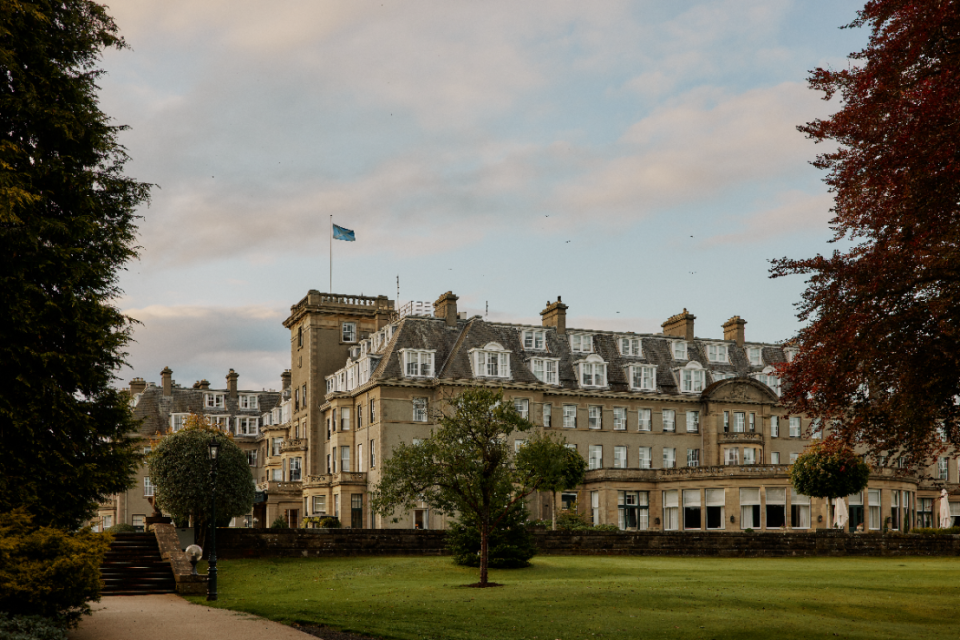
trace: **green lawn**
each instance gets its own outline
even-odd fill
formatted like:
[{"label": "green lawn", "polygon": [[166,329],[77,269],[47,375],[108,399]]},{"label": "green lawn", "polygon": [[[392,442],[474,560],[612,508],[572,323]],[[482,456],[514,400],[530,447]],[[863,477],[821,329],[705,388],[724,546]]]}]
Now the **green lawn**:
[{"label": "green lawn", "polygon": [[477,581],[477,571],[454,566],[449,558],[378,558],[233,560],[220,562],[220,600],[214,606],[248,612],[278,621],[321,624],[370,635],[411,640],[490,639],[702,638],[707,639],[876,638],[960,638],[960,558],[866,558],[746,559],[537,556],[529,569],[491,571],[491,579],[506,586],[482,590],[459,586]]}]

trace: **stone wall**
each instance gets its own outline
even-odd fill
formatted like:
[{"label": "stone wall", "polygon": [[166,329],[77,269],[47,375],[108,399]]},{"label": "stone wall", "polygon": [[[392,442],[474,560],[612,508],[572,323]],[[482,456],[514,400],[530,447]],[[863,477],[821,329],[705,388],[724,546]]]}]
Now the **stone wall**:
[{"label": "stone wall", "polygon": [[[534,531],[536,543],[540,553],[548,555],[616,555],[737,557],[842,556],[960,556],[960,536],[930,536],[874,533],[854,534],[822,530],[808,533],[786,532],[639,532],[635,533]],[[328,557],[394,555],[446,556],[445,542],[446,534],[442,531],[325,529],[297,530],[220,529],[217,534],[218,557],[225,559],[256,557]]]},{"label": "stone wall", "polygon": [[192,565],[181,548],[177,530],[172,524],[164,523],[156,523],[151,526],[157,540],[162,559],[169,561],[175,579],[177,592],[183,595],[201,595],[207,592],[207,576],[194,574]]}]

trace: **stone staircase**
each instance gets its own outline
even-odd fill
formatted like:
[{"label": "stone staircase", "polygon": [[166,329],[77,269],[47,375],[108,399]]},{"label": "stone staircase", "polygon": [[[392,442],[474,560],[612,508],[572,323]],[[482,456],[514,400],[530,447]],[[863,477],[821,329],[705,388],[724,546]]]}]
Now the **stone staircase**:
[{"label": "stone staircase", "polygon": [[166,593],[174,593],[176,589],[174,577],[169,561],[162,560],[156,537],[151,533],[125,533],[116,534],[100,568],[103,595],[136,595]]}]

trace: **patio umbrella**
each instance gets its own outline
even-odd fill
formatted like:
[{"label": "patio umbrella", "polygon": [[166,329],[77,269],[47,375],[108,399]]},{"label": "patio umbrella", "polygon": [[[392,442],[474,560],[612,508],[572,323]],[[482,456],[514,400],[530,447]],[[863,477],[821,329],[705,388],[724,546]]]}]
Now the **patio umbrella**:
[{"label": "patio umbrella", "polygon": [[952,523],[952,518],[948,498],[948,494],[946,489],[942,489],[940,499],[940,528],[949,528]]},{"label": "patio umbrella", "polygon": [[844,498],[841,497],[836,499],[835,504],[835,513],[834,526],[840,529],[844,529],[849,519],[847,507]]}]

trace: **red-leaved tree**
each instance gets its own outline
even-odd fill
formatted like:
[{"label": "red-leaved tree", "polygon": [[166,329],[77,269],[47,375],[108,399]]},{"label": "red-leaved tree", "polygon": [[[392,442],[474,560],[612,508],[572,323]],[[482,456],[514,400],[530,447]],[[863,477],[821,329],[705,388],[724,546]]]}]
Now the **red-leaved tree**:
[{"label": "red-leaved tree", "polygon": [[798,128],[816,142],[835,141],[837,150],[819,155],[814,165],[827,171],[826,182],[836,197],[831,224],[836,240],[850,241],[851,249],[801,260],[781,259],[773,262],[772,277],[801,274],[809,278],[797,315],[805,324],[795,339],[800,351],[791,363],[782,366],[783,401],[791,411],[823,418],[842,442],[867,448],[876,455],[905,456],[910,466],[920,466],[948,444],[960,444],[960,135],[960,0],[871,0],[850,26],[870,28],[869,46],[851,56],[856,63],[842,71],[815,69],[810,79],[811,87],[842,99],[842,108],[830,117]]}]

